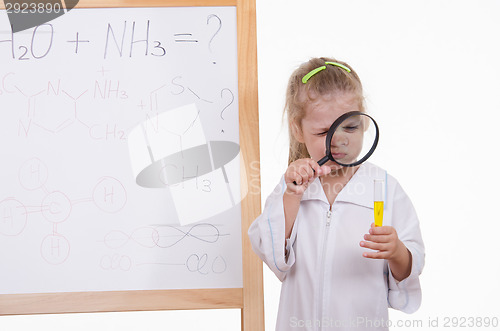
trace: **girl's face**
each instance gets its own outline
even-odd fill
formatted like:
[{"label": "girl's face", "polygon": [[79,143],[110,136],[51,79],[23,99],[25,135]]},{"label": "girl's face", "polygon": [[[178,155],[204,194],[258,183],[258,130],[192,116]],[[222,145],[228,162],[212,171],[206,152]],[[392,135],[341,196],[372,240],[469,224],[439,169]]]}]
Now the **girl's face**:
[{"label": "girl's face", "polygon": [[[316,162],[325,156],[325,141],[327,133],[330,127],[337,118],[346,113],[352,111],[359,111],[359,99],[352,93],[345,92],[320,96],[314,101],[307,104],[305,110],[306,114],[302,120],[302,131],[298,128],[296,134],[296,139],[305,144],[310,155]],[[355,117],[348,119],[349,124],[338,127],[332,140],[331,147],[331,151],[334,158],[342,163],[351,163],[355,161],[358,156],[362,146],[363,130],[360,126],[358,130],[354,131],[352,129],[360,119],[357,115],[357,121]],[[332,170],[339,170],[341,166],[332,161],[328,161],[326,164],[332,167]]]}]

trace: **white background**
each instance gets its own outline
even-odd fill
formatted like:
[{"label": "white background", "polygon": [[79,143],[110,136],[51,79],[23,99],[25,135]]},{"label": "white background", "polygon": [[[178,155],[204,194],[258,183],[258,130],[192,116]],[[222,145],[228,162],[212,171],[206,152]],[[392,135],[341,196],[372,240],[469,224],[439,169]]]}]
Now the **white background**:
[{"label": "white background", "polygon": [[[421,279],[423,298],[420,310],[412,316],[390,311],[392,322],[421,323],[415,330],[428,329],[429,320],[438,320],[441,329],[447,317],[500,317],[498,299],[500,292],[500,263],[496,253],[500,218],[497,213],[500,179],[497,172],[500,113],[500,19],[500,1],[390,1],[374,0],[338,1],[258,0],[257,5],[259,77],[260,137],[261,143],[262,196],[264,200],[277,183],[286,166],[287,155],[286,126],[281,120],[286,83],[291,72],[301,63],[314,56],[332,56],[350,63],[359,74],[364,84],[368,110],[378,121],[382,133],[379,146],[371,161],[385,168],[398,179],[413,201],[419,216],[426,249],[426,264]],[[205,311],[148,312],[0,317],[0,330],[90,330],[238,330],[240,323],[239,310]],[[264,276],[265,284],[266,330],[274,329],[281,284],[265,266]]]}]

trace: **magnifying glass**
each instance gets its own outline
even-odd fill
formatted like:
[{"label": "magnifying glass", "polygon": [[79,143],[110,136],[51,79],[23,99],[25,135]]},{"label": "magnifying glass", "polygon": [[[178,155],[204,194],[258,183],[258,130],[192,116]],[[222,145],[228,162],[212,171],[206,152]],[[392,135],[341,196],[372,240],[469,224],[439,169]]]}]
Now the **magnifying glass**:
[{"label": "magnifying glass", "polygon": [[326,151],[324,157],[317,162],[321,166],[330,160],[344,167],[351,167],[359,165],[367,160],[374,152],[378,143],[379,137],[379,130],[376,121],[366,113],[358,111],[353,111],[344,114],[337,118],[328,131],[325,142]]}]

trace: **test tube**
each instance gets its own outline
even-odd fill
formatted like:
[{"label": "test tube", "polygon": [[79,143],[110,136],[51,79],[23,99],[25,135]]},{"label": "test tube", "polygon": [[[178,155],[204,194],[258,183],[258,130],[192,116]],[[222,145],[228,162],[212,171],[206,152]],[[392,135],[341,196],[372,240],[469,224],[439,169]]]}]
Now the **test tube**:
[{"label": "test tube", "polygon": [[383,222],[384,199],[384,197],[385,181],[383,180],[378,179],[374,180],[374,210],[375,226],[380,227],[378,226],[382,226]]}]

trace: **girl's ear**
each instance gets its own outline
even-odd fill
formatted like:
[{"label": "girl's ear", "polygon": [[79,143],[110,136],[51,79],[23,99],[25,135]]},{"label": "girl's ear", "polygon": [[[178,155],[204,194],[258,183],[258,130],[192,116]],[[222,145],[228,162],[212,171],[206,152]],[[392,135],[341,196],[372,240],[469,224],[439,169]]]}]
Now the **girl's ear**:
[{"label": "girl's ear", "polygon": [[291,124],[291,130],[294,137],[299,143],[304,143],[304,139],[303,135],[302,130],[296,122],[297,121],[293,121]]}]

